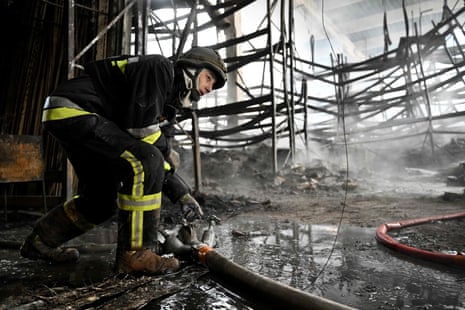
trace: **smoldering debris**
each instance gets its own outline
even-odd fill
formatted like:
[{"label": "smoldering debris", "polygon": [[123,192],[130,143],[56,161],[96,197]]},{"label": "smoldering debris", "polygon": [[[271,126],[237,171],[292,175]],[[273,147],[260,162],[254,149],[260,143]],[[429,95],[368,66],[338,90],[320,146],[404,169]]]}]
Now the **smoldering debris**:
[{"label": "smoldering debris", "polygon": [[[465,186],[465,162],[463,156],[465,152],[465,139],[455,138],[444,145],[435,147],[434,152],[426,146],[422,147],[411,146],[388,150],[378,151],[372,146],[366,149],[363,145],[350,147],[349,158],[350,165],[346,167],[345,161],[339,158],[344,152],[333,149],[322,157],[308,158],[294,163],[289,160],[289,152],[285,150],[278,150],[278,171],[273,174],[271,146],[263,145],[242,149],[221,150],[214,152],[202,153],[202,182],[204,197],[200,197],[207,206],[212,206],[224,211],[256,208],[273,209],[273,204],[265,199],[269,193],[280,195],[293,195],[307,193],[338,195],[343,191],[359,192],[367,189],[377,193],[379,185],[384,192],[387,187],[403,187],[405,182],[413,178],[435,179],[453,186]],[[192,154],[188,151],[182,152],[184,175],[188,177],[193,175],[192,166]]]}]

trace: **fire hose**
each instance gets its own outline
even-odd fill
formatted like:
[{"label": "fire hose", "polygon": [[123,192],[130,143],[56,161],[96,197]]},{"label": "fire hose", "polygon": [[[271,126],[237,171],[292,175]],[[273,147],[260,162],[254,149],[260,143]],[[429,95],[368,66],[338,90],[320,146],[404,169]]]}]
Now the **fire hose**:
[{"label": "fire hose", "polygon": [[213,249],[214,232],[213,228],[215,220],[210,219],[210,225],[204,232],[200,242],[197,238],[191,226],[187,225],[182,225],[177,235],[164,232],[165,240],[165,252],[170,252],[181,258],[188,259],[192,259],[207,267],[213,279],[225,287],[251,302],[271,308],[282,309],[329,309],[333,310],[344,309],[354,309],[350,307],[294,288],[253,272],[233,262]]},{"label": "fire hose", "polygon": [[434,252],[405,245],[391,237],[388,233],[393,230],[397,230],[411,226],[423,224],[428,222],[450,220],[465,217],[465,212],[435,216],[408,220],[390,223],[385,223],[379,226],[376,231],[376,238],[378,242],[394,250],[417,258],[424,259],[438,263],[449,265],[453,265],[461,267],[465,267],[465,256],[459,252],[456,254],[450,254]]}]

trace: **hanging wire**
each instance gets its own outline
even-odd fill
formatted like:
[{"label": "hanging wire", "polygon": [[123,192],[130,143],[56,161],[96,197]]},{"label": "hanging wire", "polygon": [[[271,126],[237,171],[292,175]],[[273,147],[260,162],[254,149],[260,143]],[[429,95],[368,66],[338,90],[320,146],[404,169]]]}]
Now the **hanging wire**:
[{"label": "hanging wire", "polygon": [[[345,211],[346,204],[348,192],[349,168],[349,163],[348,148],[346,132],[345,113],[344,104],[342,104],[342,120],[343,136],[345,153],[346,175],[345,185],[344,198],[342,204],[341,215],[340,215],[337,227],[336,235],[333,241],[331,249],[329,254],[323,266],[311,283],[313,285],[322,274],[328,265],[335,250],[336,245],[340,232]],[[322,18],[322,25],[324,32],[332,50],[333,54],[336,54],[328,34],[326,28],[324,21],[324,0],[322,0],[322,8],[321,12]]]}]

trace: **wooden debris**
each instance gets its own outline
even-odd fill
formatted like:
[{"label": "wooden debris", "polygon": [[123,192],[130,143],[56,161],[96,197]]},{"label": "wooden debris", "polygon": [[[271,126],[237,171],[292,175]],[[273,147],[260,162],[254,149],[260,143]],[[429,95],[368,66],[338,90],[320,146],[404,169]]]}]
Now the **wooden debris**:
[{"label": "wooden debris", "polygon": [[115,276],[96,284],[73,289],[61,288],[48,288],[43,291],[36,293],[34,300],[26,304],[20,305],[21,309],[36,309],[35,307],[51,309],[140,309],[155,301],[176,293],[193,284],[197,279],[206,274],[208,270],[200,266],[189,266],[176,273],[153,277],[146,276],[138,277],[127,276],[122,278]]}]

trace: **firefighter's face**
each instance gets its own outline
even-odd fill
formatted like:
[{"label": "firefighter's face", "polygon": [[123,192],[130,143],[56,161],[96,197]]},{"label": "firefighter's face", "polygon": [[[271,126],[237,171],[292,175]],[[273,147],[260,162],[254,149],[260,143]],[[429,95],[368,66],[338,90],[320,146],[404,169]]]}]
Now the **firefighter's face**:
[{"label": "firefighter's face", "polygon": [[206,94],[210,93],[213,89],[213,85],[214,85],[216,81],[215,74],[210,70],[205,68],[200,71],[200,72],[198,76],[197,86],[197,90],[200,96],[206,95]]}]

